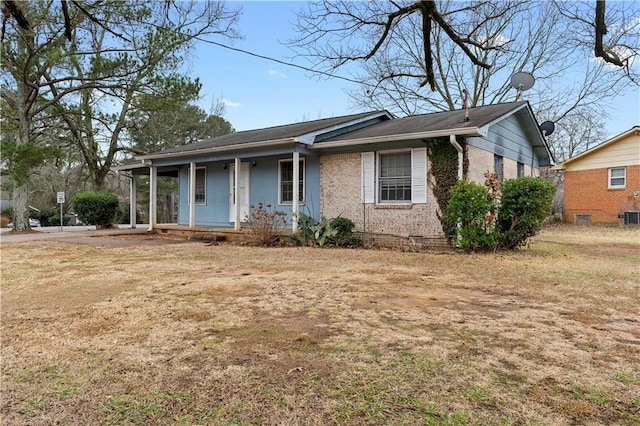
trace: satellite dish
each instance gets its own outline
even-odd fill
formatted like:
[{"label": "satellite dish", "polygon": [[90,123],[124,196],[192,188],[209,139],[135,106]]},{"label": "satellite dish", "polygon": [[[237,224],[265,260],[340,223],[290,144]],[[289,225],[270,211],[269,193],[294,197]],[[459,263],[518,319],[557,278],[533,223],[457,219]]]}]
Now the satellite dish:
[{"label": "satellite dish", "polygon": [[544,137],[551,135],[554,132],[555,128],[555,124],[551,121],[544,121],[539,127],[539,128],[542,133]]},{"label": "satellite dish", "polygon": [[516,101],[518,101],[520,97],[522,92],[531,89],[535,83],[535,79],[532,74],[525,72],[517,72],[511,76],[511,86],[518,91],[517,92]]}]

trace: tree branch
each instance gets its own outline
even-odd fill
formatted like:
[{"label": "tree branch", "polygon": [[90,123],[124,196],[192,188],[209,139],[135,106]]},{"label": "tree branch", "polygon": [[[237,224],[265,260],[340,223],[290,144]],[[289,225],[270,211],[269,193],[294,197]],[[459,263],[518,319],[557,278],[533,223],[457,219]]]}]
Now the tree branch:
[{"label": "tree branch", "polygon": [[603,44],[603,37],[607,32],[605,21],[605,0],[597,0],[595,7],[595,46],[594,50],[595,56],[600,58],[609,63],[622,67],[625,65],[616,54],[605,48]]}]

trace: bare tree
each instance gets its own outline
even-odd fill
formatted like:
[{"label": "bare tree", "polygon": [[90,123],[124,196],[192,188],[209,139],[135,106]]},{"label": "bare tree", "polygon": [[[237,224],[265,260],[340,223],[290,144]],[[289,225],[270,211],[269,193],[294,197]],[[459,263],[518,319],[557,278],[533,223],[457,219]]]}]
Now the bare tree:
[{"label": "bare tree", "polygon": [[[562,126],[548,138],[550,143],[550,147],[555,159],[560,162],[575,156],[603,142],[607,139],[607,135],[604,129],[604,118],[593,109],[584,107],[576,109],[564,117],[562,122]],[[561,144],[556,142],[561,140]]]},{"label": "bare tree", "polygon": [[[187,55],[190,44],[195,38],[209,35],[236,36],[233,27],[239,14],[239,10],[228,10],[223,3],[190,1],[176,3],[169,13],[162,3],[138,1],[124,2],[71,2],[75,9],[66,9],[67,1],[41,3],[21,2],[18,7],[27,24],[5,18],[3,28],[2,69],[0,73],[3,101],[10,111],[3,110],[3,119],[13,120],[11,126],[15,129],[3,143],[11,141],[30,150],[22,149],[21,168],[13,168],[24,172],[13,190],[16,231],[28,229],[28,181],[33,171],[40,165],[32,160],[55,139],[47,131],[51,122],[62,119],[68,132],[66,140],[74,145],[81,154],[94,185],[99,188],[117,153],[123,149],[122,142],[127,140],[124,124],[137,96],[146,91],[156,90],[165,84],[190,81],[176,72]],[[5,8],[17,2],[3,1]],[[106,102],[112,107],[103,109]]]},{"label": "bare tree", "polygon": [[[424,9],[408,2],[326,2],[310,4],[298,14],[299,37],[289,42],[298,54],[310,60],[317,71],[329,72],[346,69],[361,85],[348,92],[358,108],[388,109],[399,116],[460,108],[465,97],[470,106],[482,105],[513,100],[516,94],[510,84],[510,76],[517,71],[528,71],[536,77],[536,85],[525,94],[542,120],[551,119],[561,126],[562,120],[576,110],[588,108],[606,118],[606,100],[631,87],[637,87],[637,65],[634,72],[633,60],[638,53],[640,23],[631,19],[640,11],[639,3],[615,3],[607,12],[608,37],[605,44],[611,46],[625,66],[621,68],[594,57],[586,40],[594,40],[587,32],[587,25],[576,19],[593,14],[593,3],[577,5],[573,2],[469,1],[440,1],[430,15],[449,24],[431,26],[425,45]],[[424,90],[424,81],[430,81],[431,91]],[[431,52],[427,58],[425,51],[427,44]],[[618,26],[608,20],[618,20]]]}]

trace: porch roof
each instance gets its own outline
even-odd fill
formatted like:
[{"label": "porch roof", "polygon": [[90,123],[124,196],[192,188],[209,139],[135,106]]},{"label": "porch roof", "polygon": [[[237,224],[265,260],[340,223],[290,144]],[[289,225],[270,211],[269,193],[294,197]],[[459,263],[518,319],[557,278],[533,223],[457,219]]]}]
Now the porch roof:
[{"label": "porch roof", "polygon": [[316,141],[364,126],[386,120],[390,120],[392,116],[386,111],[375,111],[363,113],[304,122],[253,130],[237,132],[153,153],[135,157],[140,160],[150,160],[171,157],[189,156],[196,154],[227,151],[292,144],[297,143],[310,144]]}]

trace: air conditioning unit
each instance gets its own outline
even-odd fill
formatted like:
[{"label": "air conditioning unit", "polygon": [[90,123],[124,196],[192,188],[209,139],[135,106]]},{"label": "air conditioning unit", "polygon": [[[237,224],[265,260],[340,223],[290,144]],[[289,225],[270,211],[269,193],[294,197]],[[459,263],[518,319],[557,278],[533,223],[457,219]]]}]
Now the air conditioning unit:
[{"label": "air conditioning unit", "polygon": [[640,211],[628,211],[622,213],[622,218],[624,226],[625,225],[639,225],[640,223]]}]

